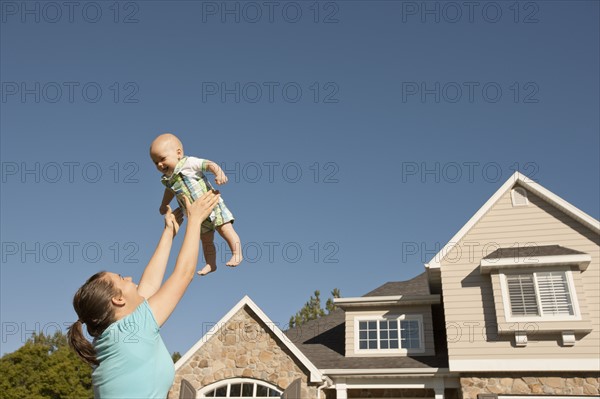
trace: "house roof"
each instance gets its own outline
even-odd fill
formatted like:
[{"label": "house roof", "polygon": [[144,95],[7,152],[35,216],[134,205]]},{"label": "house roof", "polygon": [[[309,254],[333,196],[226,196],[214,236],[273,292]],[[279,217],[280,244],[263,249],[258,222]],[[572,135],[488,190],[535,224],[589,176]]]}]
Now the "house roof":
[{"label": "house roof", "polygon": [[362,296],[365,297],[384,296],[407,295],[429,295],[430,293],[426,274],[425,272],[407,281],[388,282]]},{"label": "house roof", "polygon": [[451,251],[471,229],[495,204],[503,195],[514,187],[519,186],[525,188],[555,207],[598,234],[600,234],[600,222],[542,186],[516,171],[469,220],[429,262],[424,265],[428,270],[439,269],[444,255],[450,253]]},{"label": "house roof", "polygon": [[190,349],[176,362],[175,369],[177,370],[189,361],[198,350],[214,335],[218,333],[237,312],[244,308],[250,309],[258,318],[279,340],[281,345],[290,351],[310,373],[310,378],[311,382],[319,382],[323,380],[323,375],[307,357],[304,353],[299,350],[270,319],[248,296],[244,296],[216,325],[219,328],[214,328],[206,334]]},{"label": "house roof", "polygon": [[[286,336],[320,369],[343,369],[347,370],[356,369],[370,370],[381,369],[419,369],[444,368],[448,367],[446,346],[436,347],[436,356],[410,356],[384,357],[345,357],[345,312],[341,309],[336,309],[328,315],[308,322],[285,332]],[[429,295],[429,290],[426,273],[422,273],[411,280],[399,282],[389,282],[364,295],[364,297],[403,295]],[[439,329],[444,329],[443,315]]]},{"label": "house roof", "polygon": [[585,255],[585,253],[572,249],[556,245],[549,245],[545,246],[540,246],[530,247],[526,246],[522,247],[506,248],[500,248],[486,256],[482,259],[516,258],[525,256],[530,257],[551,256],[574,255]]}]

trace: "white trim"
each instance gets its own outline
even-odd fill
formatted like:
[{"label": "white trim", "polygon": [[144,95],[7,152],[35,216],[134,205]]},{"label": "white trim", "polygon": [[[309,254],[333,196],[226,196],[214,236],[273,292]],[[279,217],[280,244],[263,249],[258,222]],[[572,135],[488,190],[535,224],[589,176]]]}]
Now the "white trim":
[{"label": "white trim", "polygon": [[480,274],[489,274],[491,271],[499,269],[516,268],[524,266],[544,267],[549,266],[575,264],[582,271],[586,270],[592,259],[589,254],[574,254],[570,255],[538,256],[509,257],[505,258],[483,259],[480,262]]},{"label": "white trim", "polygon": [[176,372],[214,335],[218,333],[235,314],[244,307],[249,307],[267,327],[280,341],[310,372],[310,382],[322,382],[322,374],[316,366],[297,348],[275,323],[273,323],[265,313],[246,295],[209,331],[176,362],[175,367]]},{"label": "white trim", "polygon": [[[579,309],[577,297],[571,270],[556,267],[547,269],[539,270],[524,269],[514,270],[509,273],[500,272],[500,284],[506,322],[548,322],[563,321],[565,322],[581,320],[581,314]],[[512,316],[506,279],[506,274],[525,274],[541,272],[542,273],[552,271],[556,271],[565,273],[571,299],[574,314],[572,315],[548,316],[550,315],[530,316]],[[535,284],[536,298],[538,295],[538,288],[537,279],[534,279]],[[544,331],[543,325],[538,325],[539,331]],[[542,311],[541,306],[538,299],[538,307],[540,312]],[[564,329],[569,329],[567,324]]]},{"label": "white trim", "polygon": [[550,203],[596,233],[600,233],[600,222],[574,206],[555,194],[516,171],[492,196],[470,219],[429,262],[424,265],[428,269],[440,268],[442,260],[461,240],[467,233],[493,206],[504,194],[518,183],[522,186],[536,195]]},{"label": "white trim", "polygon": [[515,331],[514,335],[515,337],[515,346],[518,347],[523,347],[527,346],[528,340],[526,331]]},{"label": "white trim", "polygon": [[[206,396],[202,396],[208,392],[221,387],[227,385],[242,383],[247,383],[260,384],[268,388],[281,392],[283,394],[283,389],[272,384],[266,381],[261,380],[253,378],[239,377],[231,378],[220,380],[205,386],[200,389],[196,392],[196,398],[206,398]],[[249,398],[256,398],[256,387],[254,390],[254,396]]]},{"label": "white trim", "polygon": [[364,375],[372,370],[365,370],[361,375],[341,375],[333,377],[333,387],[343,384],[346,390],[367,389],[426,389],[443,390],[445,388],[460,388],[459,374],[440,373],[436,374],[388,375]]},{"label": "white trim", "polygon": [[391,376],[414,375],[426,375],[424,376],[443,375],[450,374],[449,368],[383,368],[381,369],[323,369],[319,370],[325,375],[330,376],[358,376],[362,377],[388,375]]},{"label": "white trim", "polygon": [[567,347],[575,346],[576,340],[574,331],[562,331],[561,338],[561,345]]},{"label": "white trim", "polygon": [[598,358],[581,358],[583,359],[571,358],[567,359],[563,358],[542,358],[538,359],[524,358],[513,358],[506,359],[492,359],[490,358],[478,360],[472,359],[465,360],[449,359],[450,370],[453,372],[464,372],[469,371],[473,372],[512,371],[533,371],[537,372],[542,371],[600,371],[600,362]]},{"label": "white trim", "polygon": [[384,296],[360,297],[356,297],[334,298],[334,303],[340,307],[349,306],[370,306],[393,305],[406,305],[429,304],[437,304],[441,303],[441,296],[438,294],[429,294],[427,295],[406,295]]},{"label": "white trim", "polygon": [[[425,352],[423,318],[422,314],[393,314],[389,315],[358,315],[354,317],[354,355],[366,355],[371,356],[386,355],[407,356],[413,354],[421,354]],[[360,322],[371,321],[375,321],[377,324],[377,331],[379,331],[379,321],[388,321],[391,320],[396,320],[398,323],[398,349],[360,349],[360,339],[359,326]],[[401,347],[402,342],[400,322],[404,320],[416,320],[419,325],[419,339],[420,347],[407,349]],[[379,346],[380,342],[380,338],[378,334],[377,341]]]},{"label": "white trim", "polygon": [[342,381],[334,385],[334,387],[336,391],[336,398],[339,399],[347,399],[347,387],[345,381]]}]

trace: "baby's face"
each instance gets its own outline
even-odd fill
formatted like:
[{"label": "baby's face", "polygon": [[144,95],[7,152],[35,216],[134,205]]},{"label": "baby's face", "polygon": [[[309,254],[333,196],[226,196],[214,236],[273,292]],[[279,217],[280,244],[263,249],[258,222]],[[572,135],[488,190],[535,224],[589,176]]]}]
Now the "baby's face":
[{"label": "baby's face", "polygon": [[159,172],[167,176],[171,176],[177,164],[183,155],[182,150],[178,148],[170,142],[165,142],[163,143],[157,143],[151,147],[150,155]]}]

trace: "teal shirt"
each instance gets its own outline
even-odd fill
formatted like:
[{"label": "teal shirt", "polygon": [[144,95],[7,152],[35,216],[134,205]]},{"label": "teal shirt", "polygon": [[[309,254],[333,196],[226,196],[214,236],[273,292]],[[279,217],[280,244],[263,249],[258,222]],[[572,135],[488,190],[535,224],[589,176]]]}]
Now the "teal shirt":
[{"label": "teal shirt", "polygon": [[146,299],[132,313],[110,325],[94,342],[99,364],[92,373],[92,379],[94,394],[97,399],[137,399],[166,398],[174,379],[174,365],[171,357],[159,333],[159,328]]}]

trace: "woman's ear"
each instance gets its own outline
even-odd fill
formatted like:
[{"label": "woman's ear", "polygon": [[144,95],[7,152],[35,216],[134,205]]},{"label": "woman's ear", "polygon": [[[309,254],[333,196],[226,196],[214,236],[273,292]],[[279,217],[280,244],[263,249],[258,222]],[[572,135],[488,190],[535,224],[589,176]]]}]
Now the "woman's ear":
[{"label": "woman's ear", "polygon": [[125,299],[121,294],[120,296],[112,298],[112,303],[116,306],[124,306],[126,302],[125,303]]}]

